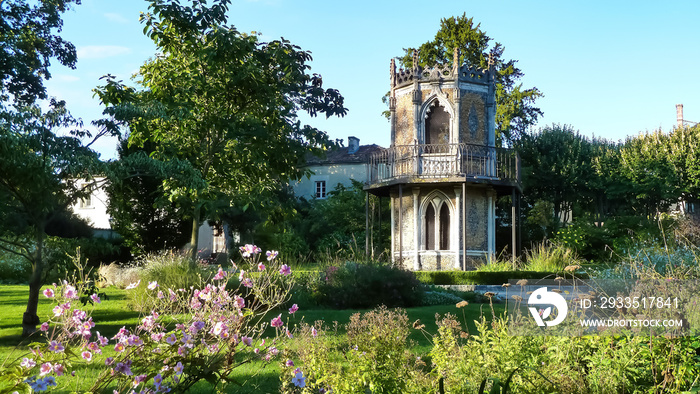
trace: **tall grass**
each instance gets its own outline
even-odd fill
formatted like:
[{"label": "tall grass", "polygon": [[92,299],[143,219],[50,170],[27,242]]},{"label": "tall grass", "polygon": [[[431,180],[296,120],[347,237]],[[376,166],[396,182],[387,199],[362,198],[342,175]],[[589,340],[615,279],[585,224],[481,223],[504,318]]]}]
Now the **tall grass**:
[{"label": "tall grass", "polygon": [[544,272],[558,272],[563,271],[565,267],[573,265],[580,265],[582,261],[573,250],[563,245],[547,241],[545,241],[526,251],[525,256],[526,257],[525,270]]}]

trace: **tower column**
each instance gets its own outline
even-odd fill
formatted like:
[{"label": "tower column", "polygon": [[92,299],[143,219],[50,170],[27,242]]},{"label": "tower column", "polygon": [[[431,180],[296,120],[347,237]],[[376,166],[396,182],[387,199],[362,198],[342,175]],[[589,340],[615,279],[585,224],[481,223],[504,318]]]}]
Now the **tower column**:
[{"label": "tower column", "polygon": [[421,234],[421,220],[419,212],[419,200],[420,188],[415,187],[417,188],[413,188],[413,213],[414,221],[413,219],[414,239],[414,248],[413,255],[414,259],[413,266],[414,271],[420,270],[420,263],[419,254]]},{"label": "tower column", "polygon": [[461,212],[462,211],[461,207],[462,201],[461,203],[462,196],[460,187],[455,187],[454,190],[456,198],[455,199],[455,206],[454,219],[451,226],[452,242],[452,249],[455,254],[454,269],[460,269],[461,264],[461,260],[460,251],[462,249],[460,241],[460,235],[459,233],[461,218],[462,217]]}]

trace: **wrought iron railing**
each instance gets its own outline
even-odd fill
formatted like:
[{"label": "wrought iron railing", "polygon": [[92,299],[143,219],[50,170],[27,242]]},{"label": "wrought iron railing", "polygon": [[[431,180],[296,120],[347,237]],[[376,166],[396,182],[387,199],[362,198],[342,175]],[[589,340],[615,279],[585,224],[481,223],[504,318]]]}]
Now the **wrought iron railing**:
[{"label": "wrought iron railing", "polygon": [[464,176],[478,179],[520,182],[519,156],[515,150],[472,144],[461,143],[457,144],[432,144],[398,145],[373,154],[369,159],[368,172],[368,184],[404,177],[439,178],[458,176]]}]

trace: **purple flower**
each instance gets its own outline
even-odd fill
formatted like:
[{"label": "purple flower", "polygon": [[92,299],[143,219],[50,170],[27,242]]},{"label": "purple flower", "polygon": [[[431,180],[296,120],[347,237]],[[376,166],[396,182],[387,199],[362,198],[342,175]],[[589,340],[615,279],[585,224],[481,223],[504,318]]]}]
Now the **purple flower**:
[{"label": "purple flower", "polygon": [[289,313],[291,314],[295,314],[298,310],[299,308],[297,304],[293,304],[292,307],[289,308]]},{"label": "purple flower", "polygon": [[52,372],[53,371],[53,367],[52,364],[47,362],[48,363],[43,363],[40,367],[40,376],[43,376],[48,374]]},{"label": "purple flower", "polygon": [[245,278],[242,283],[244,287],[252,288],[253,286],[253,281],[249,278]]},{"label": "purple flower", "polygon": [[270,261],[274,260],[278,255],[278,251],[272,250],[273,251],[268,251],[266,252],[267,260]]},{"label": "purple flower", "polygon": [[305,379],[306,379],[303,375],[301,371],[295,373],[293,378],[292,379],[292,383],[296,386],[301,388],[305,387]]},{"label": "purple flower", "polygon": [[56,295],[55,294],[53,290],[54,289],[48,288],[43,291],[44,296],[48,298],[52,298]]},{"label": "purple flower", "polygon": [[312,326],[311,328],[311,332],[313,337],[317,337],[318,333],[315,327]]},{"label": "purple flower", "polygon": [[227,274],[226,274],[225,270],[224,272],[220,266],[217,273],[213,278],[213,280],[220,280],[225,278]]},{"label": "purple flower", "polygon": [[290,367],[294,366],[294,364],[293,360],[289,359],[285,362],[285,366]]},{"label": "purple flower", "polygon": [[291,274],[291,268],[286,264],[284,264],[280,267],[279,272],[282,275],[287,276]]},{"label": "purple flower", "polygon": [[175,374],[178,375],[182,374],[184,368],[182,363],[178,361],[179,362],[175,365],[174,370]]},{"label": "purple flower", "polygon": [[64,346],[59,343],[55,341],[51,341],[48,348],[51,351],[55,353],[62,352],[65,350]]},{"label": "purple flower", "polygon": [[152,281],[151,283],[150,281],[147,287],[149,290],[153,290],[157,288],[158,286],[158,285],[157,281]]},{"label": "purple flower", "polygon": [[77,299],[78,297],[77,291],[76,291],[75,287],[71,286],[72,285],[67,285],[64,291],[64,297],[68,299]]},{"label": "purple flower", "polygon": [[259,262],[257,267],[258,267],[259,272],[260,271],[264,271],[266,269],[265,265],[261,262]]},{"label": "purple flower", "polygon": [[254,245],[250,244],[246,244],[246,245],[239,248],[244,258],[247,258],[254,254],[260,253],[261,249],[258,247]]},{"label": "purple flower", "polygon": [[24,357],[26,358],[23,358],[20,364],[20,366],[21,366],[28,369],[33,368],[36,364],[36,363],[33,359]]},{"label": "purple flower", "polygon": [[90,297],[93,302],[96,303],[101,303],[101,300],[97,294],[92,294]]},{"label": "purple flower", "polygon": [[82,358],[87,361],[89,362],[91,361],[93,356],[91,352],[89,351],[83,351],[81,354]]},{"label": "purple flower", "polygon": [[49,326],[48,322],[45,322],[41,324],[40,329],[40,330],[46,332],[47,330],[48,332]]},{"label": "purple flower", "polygon": [[242,342],[247,346],[251,347],[252,345],[252,338],[247,336],[243,336],[241,339]]}]

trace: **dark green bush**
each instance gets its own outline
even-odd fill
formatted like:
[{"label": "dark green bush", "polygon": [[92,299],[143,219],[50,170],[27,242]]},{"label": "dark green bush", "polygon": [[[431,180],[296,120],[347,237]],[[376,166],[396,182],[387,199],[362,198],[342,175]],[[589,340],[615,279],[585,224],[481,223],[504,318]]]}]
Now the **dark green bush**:
[{"label": "dark green bush", "polygon": [[378,263],[358,263],[348,262],[340,266],[331,266],[322,271],[318,271],[313,274],[300,273],[297,279],[298,283],[294,290],[291,302],[302,305],[323,306],[339,309],[353,309],[370,308],[381,305],[389,307],[411,307],[421,304],[421,285],[413,272]]}]

